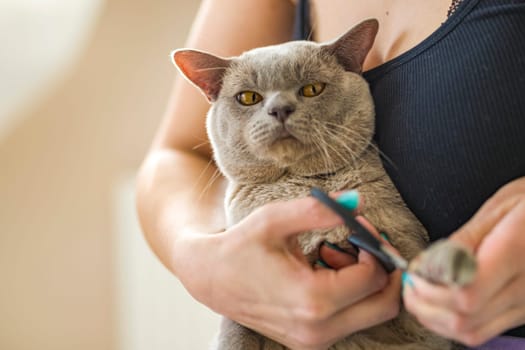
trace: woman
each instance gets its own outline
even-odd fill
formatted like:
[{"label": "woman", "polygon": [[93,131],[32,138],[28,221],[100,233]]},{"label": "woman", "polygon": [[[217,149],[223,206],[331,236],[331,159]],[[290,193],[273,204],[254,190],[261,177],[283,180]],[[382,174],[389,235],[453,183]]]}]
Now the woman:
[{"label": "woman", "polygon": [[[525,171],[525,101],[522,97],[525,90],[525,5],[523,1],[467,0],[452,5],[449,0],[427,2],[393,0],[366,2],[354,0],[310,1],[311,17],[304,2],[273,0],[250,2],[235,0],[203,1],[186,46],[230,57],[255,47],[285,42],[292,37],[294,19],[304,38],[311,32],[307,19],[312,19],[313,40],[329,41],[365,18],[378,18],[381,30],[363,68],[376,102],[377,116],[376,141],[389,159],[384,165],[407,203],[427,229],[432,239],[450,236],[474,248],[479,262],[479,271],[473,286],[457,291],[432,285],[411,276],[402,296],[406,306],[425,326],[444,336],[475,347],[525,321],[525,254],[521,253],[525,247]],[[400,275],[396,272],[388,277],[373,258],[362,251],[357,261],[335,247],[321,246],[322,258],[332,269],[312,269],[293,249],[290,238],[303,231],[338,224],[337,218],[309,197],[265,206],[225,232],[224,221],[222,205],[224,178],[212,180],[215,173],[204,125],[208,104],[195,88],[178,78],[165,119],[140,172],[138,183],[138,208],[145,235],[155,252],[195,298],[214,310],[292,348],[323,349],[348,334],[395,317],[400,307]],[[513,335],[525,336],[519,329]]]}]

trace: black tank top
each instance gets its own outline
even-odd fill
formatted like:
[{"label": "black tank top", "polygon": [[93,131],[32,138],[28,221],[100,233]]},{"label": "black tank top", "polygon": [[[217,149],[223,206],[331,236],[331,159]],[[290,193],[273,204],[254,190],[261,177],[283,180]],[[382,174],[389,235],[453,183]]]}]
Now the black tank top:
[{"label": "black tank top", "polygon": [[[525,0],[464,0],[450,17],[430,36],[415,47],[396,58],[364,73],[364,77],[369,82],[376,106],[376,142],[386,156],[383,160],[386,170],[409,207],[427,229],[432,240],[446,237],[469,219],[489,197],[503,185],[514,179],[525,176]],[[307,1],[300,1],[297,8],[296,35],[304,40],[309,33]],[[508,334],[525,337],[525,326]]]}]

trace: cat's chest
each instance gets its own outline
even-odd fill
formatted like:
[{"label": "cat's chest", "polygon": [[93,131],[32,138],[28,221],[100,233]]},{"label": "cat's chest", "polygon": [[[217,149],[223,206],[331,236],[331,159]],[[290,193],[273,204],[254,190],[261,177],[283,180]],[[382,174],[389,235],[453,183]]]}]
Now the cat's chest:
[{"label": "cat's chest", "polygon": [[362,194],[378,192],[378,188],[372,184],[381,183],[383,196],[389,196],[384,192],[395,193],[394,189],[388,185],[384,185],[386,175],[379,156],[373,146],[359,156],[359,160],[339,170],[334,173],[314,176],[301,176],[287,173],[272,183],[244,184],[230,182],[226,193],[225,206],[228,226],[238,222],[257,208],[274,201],[284,201],[308,196],[312,187],[317,187],[326,192],[332,192],[351,189],[359,189]]},{"label": "cat's chest", "polygon": [[239,221],[250,213],[255,209],[268,203],[276,201],[283,201],[308,196],[311,188],[316,187],[320,188],[325,191],[330,192],[354,188],[358,187],[363,181],[361,173],[355,172],[344,172],[337,174],[330,174],[318,176],[305,177],[290,175],[285,175],[277,181],[273,183],[253,184],[240,184],[230,183],[226,197],[226,209],[229,226]]}]

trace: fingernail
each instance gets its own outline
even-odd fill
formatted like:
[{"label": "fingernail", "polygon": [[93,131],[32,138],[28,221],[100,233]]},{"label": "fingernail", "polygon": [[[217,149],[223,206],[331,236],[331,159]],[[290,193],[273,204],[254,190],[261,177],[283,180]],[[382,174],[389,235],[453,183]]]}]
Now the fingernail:
[{"label": "fingernail", "polygon": [[330,266],[325,262],[321,259],[317,259],[315,263],[315,265],[316,265],[323,268],[331,269],[331,266]]},{"label": "fingernail", "polygon": [[323,241],[323,244],[329,248],[334,250],[340,252],[357,257],[357,256],[346,250],[340,247],[336,244],[332,243],[328,241]]},{"label": "fingernail", "polygon": [[390,242],[390,239],[388,235],[384,232],[380,232],[380,236],[385,240],[388,242]]},{"label": "fingernail", "polygon": [[359,202],[359,194],[357,190],[351,190],[343,193],[335,200],[346,208],[350,210],[354,210],[358,208]]},{"label": "fingernail", "polygon": [[406,284],[407,285],[411,288],[414,288],[414,284],[411,276],[408,272],[404,271],[402,274],[402,291],[406,290],[405,289]]}]

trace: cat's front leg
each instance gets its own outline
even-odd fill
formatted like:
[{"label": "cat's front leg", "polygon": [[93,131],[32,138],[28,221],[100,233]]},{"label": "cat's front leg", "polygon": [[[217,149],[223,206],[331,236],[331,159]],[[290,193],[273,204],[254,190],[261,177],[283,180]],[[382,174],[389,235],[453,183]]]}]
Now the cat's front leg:
[{"label": "cat's front leg", "polygon": [[326,242],[336,245],[342,250],[347,250],[351,252],[356,250],[354,249],[347,239],[350,233],[350,231],[344,225],[330,229],[322,229],[314,230],[301,234],[298,239],[299,244],[308,262],[313,266],[320,257],[320,248],[323,243]]},{"label": "cat's front leg", "polygon": [[469,284],[474,279],[477,268],[476,259],[472,252],[462,245],[457,242],[450,240],[441,240],[434,243],[422,252],[409,263],[409,271],[414,273],[434,283],[452,286],[464,286]]}]

